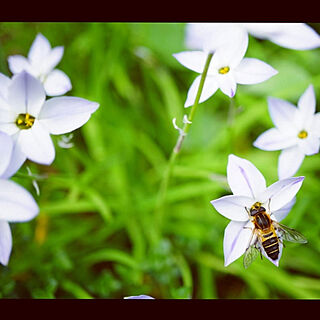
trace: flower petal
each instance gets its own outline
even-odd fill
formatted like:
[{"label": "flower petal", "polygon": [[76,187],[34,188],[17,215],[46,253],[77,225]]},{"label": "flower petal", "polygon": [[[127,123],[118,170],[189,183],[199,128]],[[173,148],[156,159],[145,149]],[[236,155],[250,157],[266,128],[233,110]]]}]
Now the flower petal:
[{"label": "flower petal", "polygon": [[296,201],[296,200],[295,196],[293,199],[280,209],[273,212],[271,218],[274,219],[274,218],[279,222],[285,218],[291,210],[294,205]]},{"label": "flower petal", "polygon": [[252,58],[244,58],[237,67],[234,72],[235,76],[236,82],[240,84],[254,84],[262,82],[267,80],[279,72],[266,63],[258,59]]},{"label": "flower petal", "polygon": [[270,198],[270,209],[271,213],[276,211],[282,208],[286,205],[293,199],[300,188],[305,177],[292,177],[284,179],[278,181],[269,186],[261,197],[261,202],[268,204]]},{"label": "flower petal", "polygon": [[96,111],[99,106],[99,104],[95,102],[88,101],[88,100],[76,97],[55,97],[57,98],[52,98],[46,101],[43,107],[39,116],[39,119],[41,122],[48,130],[52,134],[62,134],[70,132],[80,127],[86,123],[89,119],[92,113]]},{"label": "flower petal", "polygon": [[63,72],[60,70],[56,69],[51,72],[48,75],[44,83],[44,87],[46,92],[48,96],[53,96],[62,95],[69,91],[72,87],[71,82],[68,76]]},{"label": "flower petal", "polygon": [[276,98],[270,97],[268,99],[268,104],[269,112],[273,122],[278,129],[288,134],[295,134],[296,132],[296,128],[294,127],[295,119],[295,115],[297,111],[297,108],[292,104],[284,100]]},{"label": "flower petal", "polygon": [[314,89],[312,85],[309,85],[309,86],[302,95],[299,100],[297,105],[298,105],[299,112],[297,112],[296,117],[297,117],[296,121],[300,124],[300,129],[308,129],[312,124],[314,114],[316,110],[316,101]]},{"label": "flower petal", "polygon": [[237,259],[242,255],[243,255],[249,244],[250,238],[251,238],[252,230],[253,225],[252,225],[251,221],[243,222],[234,221],[230,221],[225,230],[223,243],[225,264],[223,265],[227,266]]},{"label": "flower petal", "polygon": [[202,51],[186,51],[178,53],[172,55],[178,60],[179,64],[180,63],[187,68],[198,73],[202,73],[204,69],[208,55],[209,54]]},{"label": "flower petal", "polygon": [[305,156],[304,154],[298,146],[293,146],[293,147],[285,149],[282,151],[279,157],[278,164],[278,173],[279,179],[284,179],[292,176],[297,172],[303,161]]},{"label": "flower petal", "polygon": [[[8,64],[10,71],[14,74],[21,73],[19,72],[26,71],[30,73],[33,73],[34,71],[27,58],[23,56],[19,55],[13,55],[8,57]],[[37,76],[37,74],[33,74],[36,76]]]},{"label": "flower petal", "polygon": [[22,150],[20,144],[18,143],[20,132],[18,132],[18,133],[12,136],[14,142],[9,164],[6,169],[0,176],[1,178],[6,179],[7,179],[14,175],[20,168],[26,160],[26,156]]},{"label": "flower petal", "polygon": [[132,296],[124,297],[124,299],[156,299],[152,297],[147,295],[138,295],[136,296]]},{"label": "flower petal", "polygon": [[47,74],[52,70],[53,70],[56,65],[61,61],[64,51],[64,47],[60,46],[53,48],[49,53],[44,59],[41,65],[41,74]]},{"label": "flower petal", "polygon": [[228,183],[234,195],[250,197],[251,199],[255,199],[257,195],[265,191],[266,187],[266,183],[265,179],[259,170],[249,161],[236,156],[232,154],[228,157],[227,173],[227,177]]},{"label": "flower petal", "polygon": [[6,266],[8,264],[10,255],[11,254],[12,244],[12,239],[10,227],[7,221],[0,221],[0,262],[1,264]]},{"label": "flower petal", "polygon": [[316,113],[313,117],[313,119],[310,129],[313,134],[314,135],[320,138],[320,112],[318,113]]},{"label": "flower petal", "polygon": [[31,46],[28,55],[28,59],[30,60],[31,64],[35,66],[41,64],[44,59],[48,56],[51,50],[51,46],[50,43],[46,37],[44,37],[40,32],[36,37]]},{"label": "flower petal", "polygon": [[8,89],[8,101],[12,108],[12,110],[19,114],[20,113],[28,113],[35,117],[37,117],[40,110],[45,100],[45,92],[43,86],[40,81],[35,78],[26,72],[24,71],[12,77],[12,81]]},{"label": "flower petal", "polygon": [[55,157],[55,151],[54,146],[49,133],[37,119],[31,129],[25,130],[21,130],[18,142],[21,149],[28,159],[37,163],[46,165],[50,165],[53,161]]},{"label": "flower petal", "polygon": [[0,158],[0,178],[7,168],[10,162],[13,148],[13,141],[11,137],[7,134],[2,132],[0,132],[0,149],[2,154]]},{"label": "flower petal", "polygon": [[252,28],[248,31],[256,36],[261,37],[266,38],[275,43],[286,48],[298,50],[307,50],[316,48],[320,46],[320,37],[316,31],[304,23],[279,23],[273,24],[273,31],[269,33],[267,29],[265,34],[263,34],[263,27],[267,27],[272,24],[266,23],[261,24],[259,23],[255,25],[260,25],[260,36],[258,34],[254,34]]},{"label": "flower petal", "polygon": [[224,74],[226,75],[221,75],[217,76],[218,84],[218,85],[220,89],[223,93],[231,98],[235,95],[237,86],[236,82],[233,76],[229,74]]},{"label": "flower petal", "polygon": [[248,38],[246,30],[242,27],[235,23],[188,23],[186,29],[186,46],[191,49],[201,49],[209,52],[213,52],[225,45],[229,43],[234,44],[239,41],[244,41]]},{"label": "flower petal", "polygon": [[5,220],[9,222],[19,222],[28,221],[34,218],[39,212],[39,208],[36,202],[30,193],[25,189],[16,183],[10,180],[0,179],[0,220]]},{"label": "flower petal", "polygon": [[294,136],[288,136],[276,128],[271,128],[263,133],[254,141],[253,145],[258,148],[264,150],[268,151],[279,150],[290,147],[297,144],[298,142],[298,138]]},{"label": "flower petal", "polygon": [[[235,28],[231,28],[227,36],[228,41],[224,44],[217,47],[212,60],[212,68],[218,68],[228,66],[233,69],[237,67],[243,58],[247,50],[248,44],[248,33],[244,32],[242,28],[237,27]],[[212,36],[212,42],[214,42],[214,38]]]},{"label": "flower petal", "polygon": [[11,81],[11,79],[3,74],[1,72],[0,74],[0,95],[4,98],[6,99],[9,85],[10,85]]},{"label": "flower petal", "polygon": [[218,212],[222,215],[231,220],[238,221],[248,221],[248,213],[245,208],[247,207],[247,208],[251,207],[253,203],[252,198],[247,197],[243,196],[228,195],[215,200],[212,200],[211,203]]},{"label": "flower petal", "polygon": [[302,152],[306,155],[313,155],[318,153],[319,151],[320,144],[320,140],[317,136],[309,135],[308,136],[308,137],[304,139],[299,139],[299,146]]},{"label": "flower petal", "polygon": [[[0,109],[0,131],[7,133],[8,135],[12,135],[18,132],[19,130],[15,123],[17,115],[16,113],[9,109]],[[2,100],[0,97],[0,102],[1,104]]]},{"label": "flower petal", "polygon": [[[205,80],[202,92],[200,98],[199,103],[201,103],[205,101],[211,97],[216,91],[218,88],[218,83],[216,78],[214,77],[207,76]],[[184,107],[186,108],[193,105],[195,102],[200,83],[201,76],[197,76],[192,84],[189,89],[188,92]]]}]

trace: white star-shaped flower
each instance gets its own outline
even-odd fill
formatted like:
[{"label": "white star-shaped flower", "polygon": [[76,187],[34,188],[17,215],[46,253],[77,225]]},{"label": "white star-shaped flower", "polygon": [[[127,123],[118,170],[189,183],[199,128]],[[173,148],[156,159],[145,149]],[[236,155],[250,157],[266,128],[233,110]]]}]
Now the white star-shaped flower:
[{"label": "white star-shaped flower", "polygon": [[12,136],[14,143],[12,161],[3,176],[9,177],[23,164],[26,159],[42,164],[48,165],[52,163],[55,157],[55,149],[50,134],[57,135],[68,133],[84,125],[89,119],[92,113],[96,111],[99,106],[98,103],[89,101],[81,98],[68,96],[64,97],[55,97],[46,101],[46,95],[42,83],[36,78],[24,71],[12,77],[9,82],[3,81],[7,83],[7,87],[0,90],[0,130]]},{"label": "white star-shaped flower", "polygon": [[188,23],[186,29],[186,46],[191,49],[201,49],[216,50],[222,43],[234,41],[236,33],[250,34],[257,38],[269,40],[280,46],[291,49],[300,50],[307,50],[320,47],[320,35],[312,28],[304,23]]},{"label": "white star-shaped flower", "polygon": [[64,47],[60,46],[52,48],[48,40],[43,35],[39,33],[32,44],[27,57],[19,55],[8,56],[8,62],[10,71],[14,74],[19,73],[24,70],[40,80],[43,84],[47,95],[52,96],[62,95],[71,90],[72,86],[69,77],[62,71],[55,68],[62,58],[64,51]]},{"label": "white star-shaped flower", "polygon": [[[235,40],[231,43],[221,43],[221,46],[215,51],[210,63],[200,99],[199,103],[203,102],[209,98],[219,89],[225,94],[231,97],[235,96],[237,84],[254,84],[262,82],[268,79],[278,73],[274,68],[259,59],[251,58],[244,58],[248,44],[248,35],[244,33],[236,33],[232,33]],[[209,51],[185,51],[173,55],[181,64],[191,70],[201,74],[204,68]],[[188,107],[194,104],[196,96],[200,83],[201,75],[195,78],[188,92],[184,107]]]},{"label": "white star-shaped flower", "polygon": [[13,142],[10,136],[0,131],[0,146],[2,154],[0,158],[0,263],[4,265],[8,264],[9,259],[12,247],[12,239],[9,222],[24,222],[32,219],[38,214],[39,209],[37,204],[30,193],[16,183],[12,181],[4,179],[3,174],[7,169],[10,164],[13,147]]},{"label": "white star-shaped flower", "polygon": [[287,101],[270,97],[268,101],[269,112],[275,127],[268,130],[259,136],[253,144],[254,146],[263,150],[271,151],[276,150],[282,150],[279,158],[278,169],[278,174],[280,179],[290,177],[296,173],[304,160],[305,155],[312,155],[319,152],[320,140],[320,113],[315,114],[316,106],[316,102],[314,90],[311,84],[299,99],[297,107]]},{"label": "white star-shaped flower", "polygon": [[[248,215],[248,209],[252,207],[256,202],[265,208],[270,210],[272,220],[278,222],[285,218],[289,212],[295,201],[295,196],[302,184],[304,177],[294,177],[277,181],[267,188],[265,179],[259,170],[249,161],[238,157],[234,155],[229,155],[227,170],[227,179],[233,195],[224,196],[211,202],[215,209],[221,214],[232,221],[228,225],[225,230],[223,247],[224,246],[225,267],[244,254],[249,245],[254,226]],[[282,244],[280,241],[279,248],[279,255],[277,259],[273,260],[269,258],[262,248],[261,253],[278,267],[282,252]]]}]

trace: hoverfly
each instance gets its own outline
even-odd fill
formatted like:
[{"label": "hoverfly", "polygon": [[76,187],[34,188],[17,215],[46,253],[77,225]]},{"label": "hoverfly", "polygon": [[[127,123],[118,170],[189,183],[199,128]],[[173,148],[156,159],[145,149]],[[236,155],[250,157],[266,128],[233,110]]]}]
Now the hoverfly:
[{"label": "hoverfly", "polygon": [[[306,238],[302,234],[295,230],[281,224],[271,219],[272,213],[268,214],[260,202],[256,202],[250,209],[246,208],[250,219],[254,226],[250,239],[249,244],[245,252],[243,262],[246,269],[260,253],[262,259],[262,249],[271,260],[277,260],[280,252],[279,245],[282,240],[298,243],[307,243]],[[269,200],[269,208],[270,206],[270,198]]]}]

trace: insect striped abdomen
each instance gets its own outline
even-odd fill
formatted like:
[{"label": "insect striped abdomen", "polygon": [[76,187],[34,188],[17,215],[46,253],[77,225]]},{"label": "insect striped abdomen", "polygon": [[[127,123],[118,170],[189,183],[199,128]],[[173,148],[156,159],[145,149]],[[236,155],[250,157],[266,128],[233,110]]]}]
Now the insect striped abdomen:
[{"label": "insect striped abdomen", "polygon": [[274,235],[270,237],[262,242],[262,245],[266,253],[271,259],[275,260],[278,258],[279,252],[279,241],[276,235],[274,233]]}]

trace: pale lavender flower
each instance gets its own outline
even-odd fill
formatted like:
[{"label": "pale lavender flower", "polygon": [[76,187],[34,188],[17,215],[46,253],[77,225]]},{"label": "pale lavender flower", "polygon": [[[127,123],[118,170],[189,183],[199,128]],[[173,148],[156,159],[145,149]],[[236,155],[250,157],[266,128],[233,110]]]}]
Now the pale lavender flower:
[{"label": "pale lavender flower", "polygon": [[[225,230],[223,246],[225,262],[225,266],[227,266],[244,254],[249,245],[252,232],[254,226],[248,214],[247,209],[252,207],[255,203],[259,203],[264,207],[269,209],[272,214],[272,220],[278,222],[285,218],[289,212],[295,201],[295,196],[302,184],[304,177],[294,177],[278,181],[267,187],[265,179],[259,170],[249,161],[238,157],[234,155],[229,155],[227,170],[227,179],[233,195],[227,195],[210,202],[220,214],[231,220]],[[283,245],[280,241],[279,248],[279,257],[275,260],[270,259],[261,247],[261,253],[277,267],[282,254]]]},{"label": "pale lavender flower", "polygon": [[311,84],[299,99],[297,107],[287,101],[270,97],[268,101],[269,112],[275,127],[268,130],[260,135],[253,144],[257,148],[268,151],[278,150],[282,150],[279,157],[278,168],[278,174],[280,179],[286,178],[295,174],[301,165],[306,155],[313,155],[319,152],[320,142],[320,113],[315,113],[316,109],[316,103],[314,89]]},{"label": "pale lavender flower", "polygon": [[57,135],[68,133],[80,127],[86,123],[99,106],[98,103],[89,101],[81,98],[68,96],[62,97],[55,97],[46,101],[46,95],[42,83],[36,78],[24,71],[22,71],[10,80],[0,94],[0,130],[12,136],[14,143],[12,161],[4,174],[5,178],[10,176],[19,169],[26,159],[42,164],[49,165],[52,163],[55,157],[55,149],[50,134]]},{"label": "pale lavender flower", "polygon": [[[215,43],[216,47],[210,63],[200,98],[199,103],[203,102],[209,98],[219,89],[225,94],[230,97],[234,96],[237,88],[237,84],[244,84],[246,85],[260,83],[270,78],[278,73],[274,68],[259,59],[251,58],[244,58],[248,45],[248,34],[241,32],[230,32],[233,38],[233,42],[219,42]],[[195,79],[188,91],[187,98],[184,106],[188,107],[194,104],[200,82],[202,72],[203,72],[207,57],[210,52],[210,48],[206,48],[201,51],[184,51],[173,55],[183,66],[199,74]]]},{"label": "pale lavender flower", "polygon": [[40,33],[39,33],[32,44],[27,57],[17,55],[9,56],[8,61],[10,71],[14,74],[17,74],[23,71],[26,71],[41,81],[43,84],[47,95],[52,96],[62,95],[71,90],[72,86],[69,77],[62,71],[55,68],[62,58],[64,51],[64,47],[60,46],[52,48],[48,40]]}]

